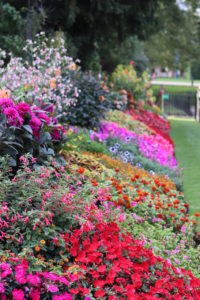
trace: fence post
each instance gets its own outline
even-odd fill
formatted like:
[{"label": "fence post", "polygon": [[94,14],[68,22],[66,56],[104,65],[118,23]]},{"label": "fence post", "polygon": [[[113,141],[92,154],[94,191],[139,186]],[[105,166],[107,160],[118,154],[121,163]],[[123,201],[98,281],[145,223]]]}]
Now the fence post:
[{"label": "fence post", "polygon": [[199,106],[200,92],[200,86],[198,86],[196,96],[196,121],[199,122]]}]

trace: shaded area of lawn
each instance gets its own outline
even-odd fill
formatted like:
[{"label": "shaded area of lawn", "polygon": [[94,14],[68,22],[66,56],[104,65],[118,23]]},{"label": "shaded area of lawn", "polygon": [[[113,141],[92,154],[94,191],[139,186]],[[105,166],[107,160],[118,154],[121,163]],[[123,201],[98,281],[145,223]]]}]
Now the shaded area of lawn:
[{"label": "shaded area of lawn", "polygon": [[200,211],[200,124],[199,124],[192,120],[182,119],[177,119],[174,118],[170,119],[171,129],[171,133],[170,131],[171,136],[174,141],[175,145],[175,152],[178,162],[183,169],[184,177],[184,189],[185,199],[189,202],[190,206],[190,211],[192,214],[197,211]]}]

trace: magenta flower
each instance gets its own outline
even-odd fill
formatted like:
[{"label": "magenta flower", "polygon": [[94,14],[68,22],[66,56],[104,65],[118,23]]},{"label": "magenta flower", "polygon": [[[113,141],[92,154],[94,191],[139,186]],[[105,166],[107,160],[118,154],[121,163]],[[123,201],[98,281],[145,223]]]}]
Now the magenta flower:
[{"label": "magenta flower", "polygon": [[31,111],[30,105],[26,103],[22,102],[20,102],[17,106],[18,114],[19,112],[20,117],[24,118],[25,113],[27,113],[31,115],[32,114]]},{"label": "magenta flower", "polygon": [[16,126],[17,124],[17,123],[19,116],[18,111],[13,107],[7,107],[9,108],[5,108],[3,112],[6,116],[8,120],[8,123],[13,126]]},{"label": "magenta flower", "polygon": [[4,284],[2,283],[0,283],[0,293],[4,293],[5,291]]},{"label": "magenta flower", "polygon": [[44,121],[45,124],[49,125],[50,123],[50,118],[44,113],[39,113],[38,116],[39,119],[43,121]]},{"label": "magenta flower", "polygon": [[39,291],[35,290],[32,290],[30,294],[29,293],[29,297],[33,300],[40,300],[40,295]]},{"label": "magenta flower", "polygon": [[39,136],[39,131],[41,124],[40,118],[39,120],[36,116],[33,115],[29,123],[29,124],[31,127],[33,131],[33,135],[37,137]]},{"label": "magenta flower", "polygon": [[30,274],[27,276],[27,282],[31,283],[33,286],[36,286],[40,284],[40,279],[38,275],[34,275]]},{"label": "magenta flower", "polygon": [[12,292],[13,299],[18,300],[24,300],[25,299],[24,294],[24,293],[21,289],[17,289],[15,288]]},{"label": "magenta flower", "polygon": [[6,277],[7,277],[7,276],[12,274],[12,270],[9,264],[5,263],[1,263],[0,266],[1,271],[2,269],[1,277],[2,279]]},{"label": "magenta flower", "polygon": [[15,107],[15,105],[13,101],[11,101],[13,100],[9,98],[5,99],[7,98],[3,98],[1,99],[0,100],[0,105],[1,111],[5,111],[3,110],[10,107]]},{"label": "magenta flower", "polygon": [[59,130],[55,128],[51,131],[51,136],[53,140],[60,140],[61,136]]},{"label": "magenta flower", "polygon": [[58,292],[58,287],[54,285],[51,285],[48,287],[48,291],[52,292],[50,293],[54,293]]}]

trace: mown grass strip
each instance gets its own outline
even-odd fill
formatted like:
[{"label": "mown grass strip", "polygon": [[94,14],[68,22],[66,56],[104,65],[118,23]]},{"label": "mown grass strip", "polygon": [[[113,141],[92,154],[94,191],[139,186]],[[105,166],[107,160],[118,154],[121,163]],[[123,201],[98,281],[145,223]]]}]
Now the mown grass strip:
[{"label": "mown grass strip", "polygon": [[194,121],[195,120],[180,118],[182,119],[174,118],[170,118],[171,130],[170,134],[175,144],[175,152],[178,162],[183,169],[184,177],[184,184],[183,188],[185,196],[185,199],[189,202],[190,206],[190,213],[194,215],[194,212],[199,211],[200,213],[200,124]]}]

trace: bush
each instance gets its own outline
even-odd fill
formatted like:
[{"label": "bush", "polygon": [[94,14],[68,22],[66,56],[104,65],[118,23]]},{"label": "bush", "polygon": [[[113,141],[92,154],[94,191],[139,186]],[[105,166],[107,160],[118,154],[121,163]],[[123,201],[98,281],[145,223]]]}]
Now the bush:
[{"label": "bush", "polygon": [[75,84],[80,91],[76,104],[72,106],[70,106],[65,117],[62,119],[64,120],[72,125],[75,125],[88,128],[99,128],[100,120],[105,117],[105,114],[108,110],[110,106],[108,95],[108,88],[104,84],[104,83],[94,77],[92,74],[88,73],[79,72],[75,79]]},{"label": "bush", "polygon": [[14,167],[17,169],[20,163],[20,156],[30,152],[37,160],[37,164],[43,164],[52,156],[57,158],[64,162],[59,154],[64,138],[65,129],[61,125],[57,124],[57,120],[51,116],[49,117],[46,112],[35,106],[30,106],[29,104],[22,102],[15,104],[13,100],[9,98],[0,99],[0,155],[3,156],[9,155],[9,165]]},{"label": "bush", "polygon": [[[132,64],[128,65],[118,65],[112,74],[112,81],[114,85],[114,86],[117,90],[124,89],[131,93],[136,101],[140,101],[142,100],[146,102],[154,102],[153,93],[150,88],[149,78],[148,77],[148,73],[144,72],[141,76],[142,77],[137,77],[137,74],[135,70],[132,65]],[[130,99],[130,104],[132,104]]]},{"label": "bush", "polygon": [[[61,38],[56,40],[52,39],[51,40],[46,38],[44,32],[36,35],[34,41],[28,40],[24,48],[26,60],[12,56],[9,57],[9,63],[0,67],[1,80],[0,85],[3,88],[10,90],[13,97],[18,101],[25,100],[31,104],[35,104],[39,106],[40,103],[48,103],[50,102],[54,104],[56,112],[62,115],[66,112],[67,108],[76,101],[76,97],[78,93],[78,89],[73,85],[72,78],[76,72],[77,66],[71,57],[67,56],[67,51],[64,46],[64,40]],[[0,56],[3,61],[5,58],[4,52],[0,52]]]}]

